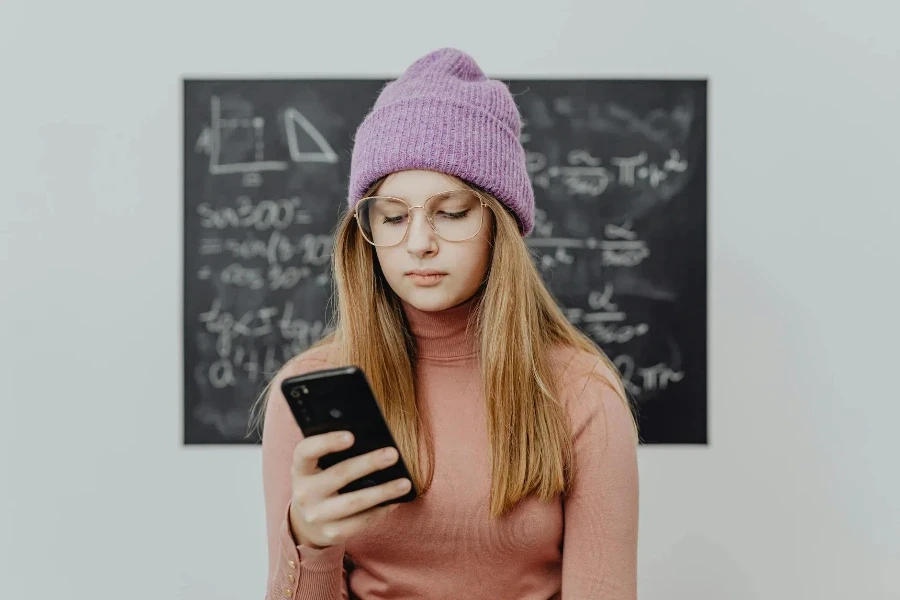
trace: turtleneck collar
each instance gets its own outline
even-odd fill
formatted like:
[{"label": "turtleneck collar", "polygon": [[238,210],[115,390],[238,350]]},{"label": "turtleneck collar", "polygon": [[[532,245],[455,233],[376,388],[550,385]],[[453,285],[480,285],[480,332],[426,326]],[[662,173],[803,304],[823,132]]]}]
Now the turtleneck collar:
[{"label": "turtleneck collar", "polygon": [[421,310],[402,300],[401,302],[415,340],[419,358],[449,359],[470,356],[477,353],[479,341],[477,332],[474,327],[474,322],[470,325],[469,320],[481,297],[481,292],[458,305],[439,311],[427,311]]}]

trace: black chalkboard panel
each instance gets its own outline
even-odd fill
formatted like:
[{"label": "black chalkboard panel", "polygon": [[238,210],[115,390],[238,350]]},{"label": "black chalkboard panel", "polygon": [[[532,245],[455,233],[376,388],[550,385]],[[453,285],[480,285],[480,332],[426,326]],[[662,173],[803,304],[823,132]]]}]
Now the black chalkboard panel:
[{"label": "black chalkboard panel", "polygon": [[[707,443],[707,141],[706,82],[702,80],[552,80],[508,80],[524,119],[523,135],[538,208],[535,230],[527,239],[542,275],[571,321],[590,335],[620,367],[629,393],[639,406],[641,432],[644,443]],[[269,379],[286,360],[326,333],[329,321],[331,233],[345,205],[352,136],[386,80],[190,80],[184,80],[184,435],[185,444],[257,443],[259,438],[247,436],[248,408]]]}]

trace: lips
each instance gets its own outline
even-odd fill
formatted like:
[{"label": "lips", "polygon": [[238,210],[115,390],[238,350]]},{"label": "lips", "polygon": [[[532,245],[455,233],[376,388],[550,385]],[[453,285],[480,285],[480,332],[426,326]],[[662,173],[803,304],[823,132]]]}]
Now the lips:
[{"label": "lips", "polygon": [[405,275],[414,285],[421,287],[427,287],[434,286],[441,282],[447,274],[444,272],[428,269],[408,271]]}]

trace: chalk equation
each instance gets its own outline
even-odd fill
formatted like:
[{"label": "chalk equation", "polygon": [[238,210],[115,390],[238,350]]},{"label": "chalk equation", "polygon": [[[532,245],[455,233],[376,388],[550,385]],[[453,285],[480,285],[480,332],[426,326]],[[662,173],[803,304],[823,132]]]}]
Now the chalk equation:
[{"label": "chalk equation", "polygon": [[[198,251],[201,258],[208,258],[207,263],[200,266],[195,273],[199,281],[217,281],[228,286],[257,290],[265,288],[269,290],[292,289],[303,281],[312,280],[315,285],[323,287],[330,285],[330,265],[332,249],[332,238],[328,235],[305,233],[294,238],[280,231],[272,231],[265,240],[248,235],[242,238],[205,237],[200,240]],[[214,267],[209,259],[224,254],[231,262],[221,268]],[[263,261],[262,265],[252,264]]]},{"label": "chalk equation", "polygon": [[680,174],[687,170],[688,164],[678,149],[669,149],[667,155],[654,161],[646,150],[632,156],[614,156],[608,159],[608,165],[600,158],[592,155],[587,149],[570,150],[567,155],[567,165],[548,165],[546,156],[540,152],[530,151],[527,155],[527,166],[535,186],[550,190],[554,181],[560,180],[569,195],[601,196],[614,187],[625,188],[643,187],[655,190],[673,174]]},{"label": "chalk equation", "polygon": [[264,289],[272,291],[293,289],[305,281],[312,281],[316,286],[323,287],[330,286],[331,276],[329,272],[318,272],[307,266],[286,266],[274,265],[267,267],[248,267],[236,261],[219,270],[207,265],[202,266],[196,271],[196,276],[199,281],[217,281],[226,286],[256,290]]},{"label": "chalk equation", "polygon": [[658,363],[647,366],[637,366],[634,359],[625,353],[611,357],[621,375],[626,392],[638,399],[646,393],[660,391],[669,388],[670,384],[682,381],[685,375],[684,371],[675,369],[664,363]]},{"label": "chalk equation", "polygon": [[200,218],[200,227],[209,229],[250,228],[261,231],[270,229],[283,230],[293,225],[307,225],[313,222],[308,210],[304,210],[302,200],[296,196],[255,201],[244,194],[236,198],[236,206],[212,207],[206,202],[199,203],[196,210]]},{"label": "chalk equation", "polygon": [[270,265],[283,264],[296,260],[303,264],[322,266],[330,261],[332,249],[332,239],[329,235],[308,233],[302,234],[296,237],[277,231],[272,231],[265,240],[251,236],[228,238],[210,236],[200,239],[199,250],[201,257],[226,253],[236,258],[247,260],[256,258],[265,259]]},{"label": "chalk equation", "polygon": [[194,376],[199,385],[207,383],[217,390],[237,386],[242,379],[254,384],[262,382],[274,375],[283,364],[312,345],[330,331],[323,320],[310,320],[294,317],[295,308],[293,302],[289,301],[282,306],[268,306],[236,314],[222,309],[220,300],[214,299],[208,310],[198,315],[198,322],[202,325],[201,334],[211,336],[215,350],[216,359],[209,362],[200,362],[195,369]]},{"label": "chalk equation", "polygon": [[[315,285],[326,286],[330,284],[329,270],[333,245],[331,235],[299,232],[297,226],[307,229],[313,222],[312,216],[298,196],[255,201],[241,194],[233,205],[213,207],[204,202],[197,205],[196,210],[203,235],[198,241],[197,251],[202,264],[197,268],[196,276],[199,281],[214,281],[232,287],[254,290],[267,289],[272,291],[293,288],[304,281],[313,280]],[[227,261],[223,267],[222,258]]]},{"label": "chalk equation", "polygon": [[[528,171],[536,188],[549,190],[560,186],[568,195],[598,198],[619,190],[650,194],[664,200],[671,198],[691,175],[688,158],[688,141],[694,120],[696,100],[693,91],[687,90],[679,95],[673,106],[651,108],[642,114],[614,101],[596,102],[582,96],[560,96],[545,100],[535,97],[524,107],[520,139],[526,149]],[[533,131],[551,126],[567,128],[574,134],[569,140],[569,148],[550,145]]]},{"label": "chalk equation", "polygon": [[613,284],[607,283],[602,291],[594,290],[589,293],[587,299],[588,310],[577,308],[565,309],[565,313],[569,321],[585,330],[595,341],[602,345],[606,345],[615,343],[623,344],[648,333],[650,326],[646,323],[624,324],[627,318],[627,313],[619,308],[612,300],[614,292]]},{"label": "chalk equation", "polygon": [[526,245],[536,250],[537,263],[543,273],[560,264],[570,265],[576,262],[571,250],[599,251],[602,265],[612,267],[636,267],[650,256],[650,250],[645,241],[639,239],[630,222],[619,224],[605,224],[602,237],[593,237],[577,238],[555,235],[555,224],[549,220],[546,211],[536,208],[534,229],[531,237],[526,238]]},{"label": "chalk equation", "polygon": [[627,392],[637,397],[649,392],[667,389],[671,384],[680,382],[686,374],[680,368],[680,352],[674,340],[669,339],[669,360],[648,365],[639,364],[635,357],[626,352],[615,350],[616,346],[625,346],[651,334],[650,324],[645,321],[630,322],[628,313],[613,300],[615,291],[613,284],[607,283],[602,290],[595,290],[588,293],[587,302],[588,310],[577,308],[564,309],[567,319],[573,324],[579,327],[599,345],[604,348],[620,372]]}]

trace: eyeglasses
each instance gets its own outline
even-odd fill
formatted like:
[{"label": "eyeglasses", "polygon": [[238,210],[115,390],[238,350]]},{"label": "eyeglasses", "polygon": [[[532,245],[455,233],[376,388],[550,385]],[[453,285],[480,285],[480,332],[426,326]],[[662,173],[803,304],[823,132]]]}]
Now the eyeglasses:
[{"label": "eyeglasses", "polygon": [[484,210],[487,205],[476,191],[468,189],[458,189],[445,191],[431,196],[420,206],[412,206],[400,198],[388,196],[371,196],[361,199],[357,205],[354,214],[364,238],[371,244],[378,247],[389,247],[398,245],[405,239],[409,230],[413,208],[420,208],[424,210],[427,221],[435,233],[444,240],[456,242],[473,238],[480,232],[484,219]]}]

